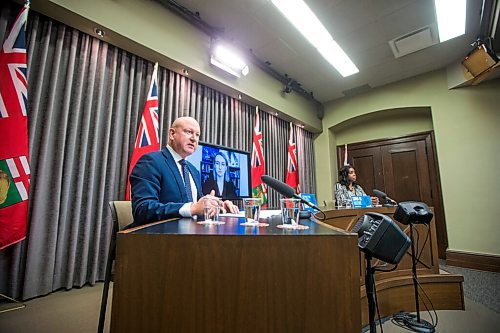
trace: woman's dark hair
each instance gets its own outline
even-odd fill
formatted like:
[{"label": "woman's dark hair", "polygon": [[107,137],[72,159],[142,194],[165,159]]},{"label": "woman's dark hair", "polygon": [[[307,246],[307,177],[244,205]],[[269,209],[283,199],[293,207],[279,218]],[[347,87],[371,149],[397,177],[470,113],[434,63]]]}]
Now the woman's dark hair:
[{"label": "woman's dark hair", "polygon": [[[352,167],[354,169],[353,167],[349,165],[346,165],[339,169],[338,174],[338,182],[342,185],[346,186],[346,188],[349,184],[348,177],[349,171]],[[353,185],[360,185],[356,182],[353,182]]]}]

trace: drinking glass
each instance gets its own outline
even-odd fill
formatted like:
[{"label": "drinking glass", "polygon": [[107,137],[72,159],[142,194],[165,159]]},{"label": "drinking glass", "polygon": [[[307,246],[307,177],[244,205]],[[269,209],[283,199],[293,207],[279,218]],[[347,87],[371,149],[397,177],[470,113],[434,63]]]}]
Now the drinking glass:
[{"label": "drinking glass", "polygon": [[261,199],[259,198],[243,198],[243,203],[245,214],[245,221],[247,222],[254,223],[258,223],[259,221],[260,212],[261,208]]},{"label": "drinking glass", "polygon": [[282,225],[290,225],[295,228],[298,226],[301,200],[294,198],[282,198],[280,202],[282,221]]}]

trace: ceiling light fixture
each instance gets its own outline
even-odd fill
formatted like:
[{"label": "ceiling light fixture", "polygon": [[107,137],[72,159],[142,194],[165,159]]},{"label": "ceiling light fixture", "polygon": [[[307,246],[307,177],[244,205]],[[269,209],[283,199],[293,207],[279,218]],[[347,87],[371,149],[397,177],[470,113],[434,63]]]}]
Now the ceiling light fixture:
[{"label": "ceiling light fixture", "polygon": [[212,43],[211,57],[210,60],[211,64],[212,64],[237,77],[246,76],[249,72],[248,66],[239,54],[233,48],[226,45],[218,41]]},{"label": "ceiling light fixture", "polygon": [[439,37],[440,42],[443,42],[461,35],[465,34],[467,0],[434,0],[435,4],[435,8],[438,25]]},{"label": "ceiling light fixture", "polygon": [[360,71],[334,39],[327,30],[303,0],[272,0],[272,2],[281,12],[296,28],[318,51],[343,77],[350,76]]}]

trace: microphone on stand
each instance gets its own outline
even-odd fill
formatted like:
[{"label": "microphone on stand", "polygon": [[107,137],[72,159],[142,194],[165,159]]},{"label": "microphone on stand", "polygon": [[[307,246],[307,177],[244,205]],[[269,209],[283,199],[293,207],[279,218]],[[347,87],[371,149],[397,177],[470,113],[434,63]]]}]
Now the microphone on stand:
[{"label": "microphone on stand", "polygon": [[383,205],[397,205],[397,202],[389,197],[388,198],[387,194],[379,190],[375,189],[373,189],[373,191],[374,195],[380,199],[380,203]]},{"label": "microphone on stand", "polygon": [[[264,183],[285,197],[289,198],[293,198],[300,199],[302,203],[303,203],[312,208],[322,212],[320,208],[296,194],[295,190],[290,186],[272,177],[267,175],[262,175],[261,179]],[[310,211],[301,211],[300,214],[302,215],[301,218],[310,218]]]}]

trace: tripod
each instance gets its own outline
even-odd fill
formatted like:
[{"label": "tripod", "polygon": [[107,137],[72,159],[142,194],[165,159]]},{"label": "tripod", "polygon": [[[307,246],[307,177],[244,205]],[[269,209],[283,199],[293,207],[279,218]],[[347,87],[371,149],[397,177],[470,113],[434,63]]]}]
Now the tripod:
[{"label": "tripod", "polygon": [[429,333],[435,333],[435,327],[431,324],[425,320],[420,317],[420,309],[418,290],[418,284],[416,267],[417,263],[417,259],[415,251],[414,239],[413,234],[414,224],[409,222],[410,228],[411,249],[412,265],[412,270],[414,290],[416,310],[416,320],[412,317],[404,317],[403,320],[404,323],[407,327],[416,332]]}]

